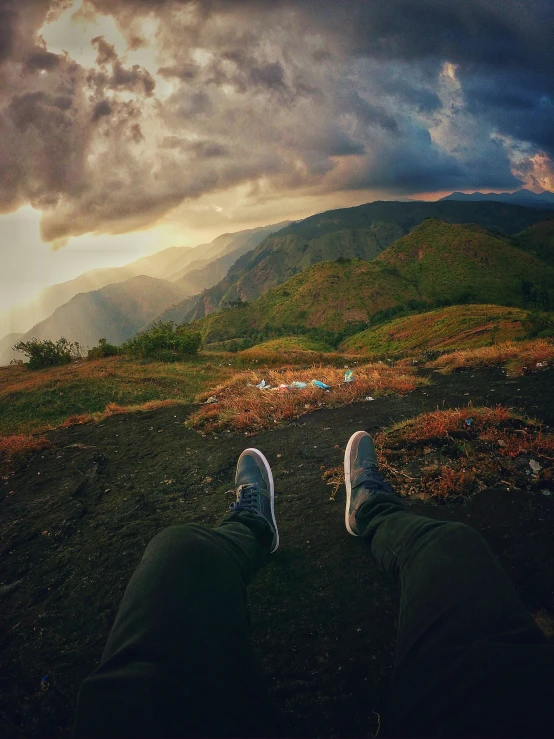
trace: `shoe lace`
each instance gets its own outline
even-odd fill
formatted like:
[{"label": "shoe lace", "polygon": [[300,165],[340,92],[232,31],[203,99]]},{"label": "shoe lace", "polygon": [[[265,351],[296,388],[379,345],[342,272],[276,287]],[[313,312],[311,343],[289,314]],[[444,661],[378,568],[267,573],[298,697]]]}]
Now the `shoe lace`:
[{"label": "shoe lace", "polygon": [[258,483],[247,483],[242,485],[238,489],[238,500],[230,504],[229,509],[236,512],[241,511],[246,511],[256,513],[260,513],[259,496],[259,487]]},{"label": "shoe lace", "polygon": [[395,492],[394,491],[391,485],[385,482],[377,466],[371,462],[363,461],[363,471],[355,480],[356,487],[363,485],[363,487],[373,491]]}]

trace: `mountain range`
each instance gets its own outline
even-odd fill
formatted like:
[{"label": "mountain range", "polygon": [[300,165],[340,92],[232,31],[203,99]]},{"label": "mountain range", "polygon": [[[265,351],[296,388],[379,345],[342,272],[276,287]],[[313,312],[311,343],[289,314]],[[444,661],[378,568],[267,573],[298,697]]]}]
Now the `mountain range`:
[{"label": "mountain range", "polygon": [[[201,330],[207,343],[259,334],[278,335],[289,329],[299,333],[315,329],[332,332],[363,328],[378,314],[411,304],[425,308],[437,304],[471,302],[523,306],[550,302],[554,263],[554,214],[540,209],[496,202],[462,202],[444,200],[436,202],[376,202],[356,207],[324,212],[295,223],[286,222],[221,236],[209,244],[194,248],[174,247],[115,270],[98,270],[49,289],[45,303],[49,308],[64,296],[71,296],[23,334],[17,331],[0,341],[0,365],[14,357],[9,347],[22,338],[56,339],[62,336],[90,347],[102,337],[119,344],[157,319],[187,322]],[[110,279],[112,283],[74,295],[71,291]],[[135,275],[139,271],[155,273]]]},{"label": "mountain range", "polygon": [[100,337],[106,338],[109,343],[120,344],[140,330],[152,317],[163,310],[172,302],[182,296],[182,290],[176,285],[168,281],[141,275],[119,283],[106,286],[101,289],[79,294],[70,299],[66,304],[56,309],[50,317],[39,323],[21,337],[22,342],[34,337],[41,340],[46,339],[54,340],[62,336],[80,343],[83,347],[96,345]]},{"label": "mountain range", "polygon": [[472,202],[493,201],[532,207],[550,209],[554,209],[554,193],[549,191],[544,191],[540,193],[536,193],[527,189],[522,189],[512,193],[507,192],[499,193],[490,193],[474,192],[470,194],[461,192],[454,192],[438,201],[461,201]]},{"label": "mountain range", "polygon": [[[62,335],[85,346],[95,345],[101,336],[117,343],[127,339],[169,306],[216,283],[226,272],[235,259],[256,246],[270,234],[291,222],[284,222],[219,236],[211,242],[194,248],[172,247],[122,267],[90,271],[72,280],[45,289],[34,304],[13,312],[12,317],[16,325],[23,327],[28,326],[32,316],[44,316],[26,331],[13,332],[0,341],[0,366],[22,356],[10,349],[18,340],[27,340],[32,337],[55,340]],[[140,306],[135,321],[130,315],[133,306]],[[140,276],[156,278],[156,283],[136,279]],[[142,287],[146,290],[143,304],[141,300]]]},{"label": "mountain range", "polygon": [[330,259],[355,258],[370,261],[395,241],[408,233],[425,219],[430,217],[453,223],[477,224],[497,233],[507,235],[513,234],[549,217],[541,210],[493,202],[477,203],[443,202],[379,202],[321,213],[290,225],[264,240],[254,249],[236,261],[221,281],[203,293],[196,302],[189,297],[163,314],[161,318],[170,317],[179,322],[197,320],[235,301],[250,301],[313,265]]},{"label": "mountain range", "polygon": [[[33,302],[13,309],[8,318],[11,332],[23,333],[31,330],[34,325],[48,317],[59,307],[66,303],[77,294],[99,289],[108,285],[123,282],[137,276],[142,275],[173,281],[182,280],[182,296],[195,294],[212,285],[221,278],[222,272],[212,267],[214,261],[221,257],[224,265],[234,262],[232,255],[236,252],[236,258],[255,246],[268,235],[288,224],[288,220],[284,222],[233,233],[222,234],[208,244],[201,244],[196,247],[171,247],[121,267],[92,270],[68,281],[45,288]],[[188,272],[194,272],[196,281],[189,284],[186,280]],[[207,266],[206,272],[202,269]]]},{"label": "mountain range", "polygon": [[442,304],[481,303],[526,307],[534,301],[539,308],[546,304],[554,306],[554,267],[506,239],[495,235],[482,228],[446,223],[437,219],[426,219],[406,236],[396,241],[371,262],[356,258],[327,261],[314,265],[277,287],[266,292],[254,302],[215,313],[195,322],[191,326],[201,331],[207,343],[262,335],[265,339],[274,332],[292,334],[315,329],[331,332],[340,332],[353,325],[360,330],[377,314],[403,306],[431,307]]}]

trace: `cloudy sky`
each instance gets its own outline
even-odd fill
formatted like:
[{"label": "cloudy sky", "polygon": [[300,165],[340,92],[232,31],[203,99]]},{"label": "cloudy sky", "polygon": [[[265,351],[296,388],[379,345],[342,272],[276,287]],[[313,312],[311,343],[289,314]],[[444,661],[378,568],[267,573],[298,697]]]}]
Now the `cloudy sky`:
[{"label": "cloudy sky", "polygon": [[554,2],[543,0],[0,0],[0,310],[29,296],[39,286],[65,280],[93,267],[121,264],[166,246],[203,242],[221,233],[376,199],[429,198],[454,190],[554,189]]}]

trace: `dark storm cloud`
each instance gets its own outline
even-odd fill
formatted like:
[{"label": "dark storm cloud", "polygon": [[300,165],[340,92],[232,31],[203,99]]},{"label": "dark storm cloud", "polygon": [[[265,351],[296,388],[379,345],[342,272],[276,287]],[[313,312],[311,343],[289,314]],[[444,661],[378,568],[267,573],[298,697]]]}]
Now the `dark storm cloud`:
[{"label": "dark storm cloud", "polygon": [[531,176],[533,155],[554,154],[554,2],[544,0],[329,0],[85,0],[82,13],[94,11],[113,17],[133,50],[156,49],[158,67],[132,63],[100,34],[91,38],[97,61],[87,69],[66,54],[52,54],[38,33],[47,16],[53,19],[71,0],[0,0],[0,209],[6,211],[28,201],[43,210],[43,234],[49,240],[91,231],[118,232],[147,225],[182,202],[248,182],[255,193],[260,181],[272,197],[360,189],[387,191],[391,196],[443,189],[514,188],[521,185],[509,157],[516,152],[519,172]]}]

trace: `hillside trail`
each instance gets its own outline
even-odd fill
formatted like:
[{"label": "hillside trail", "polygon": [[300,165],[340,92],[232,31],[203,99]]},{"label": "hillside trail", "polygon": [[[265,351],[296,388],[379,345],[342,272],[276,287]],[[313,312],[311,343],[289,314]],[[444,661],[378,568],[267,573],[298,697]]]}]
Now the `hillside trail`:
[{"label": "hillside trail", "polygon": [[[290,737],[339,737],[368,736],[376,731],[392,675],[398,610],[396,588],[376,566],[365,543],[347,534],[344,525],[344,487],[332,503],[329,488],[322,479],[323,468],[339,465],[350,434],[361,428],[373,433],[397,421],[440,408],[503,403],[554,426],[554,371],[509,379],[500,368],[447,375],[431,374],[432,384],[401,398],[383,398],[342,408],[312,413],[287,426],[250,436],[226,433],[206,438],[183,426],[191,408],[181,407],[110,417],[101,423],[72,427],[49,433],[54,448],[35,455],[19,473],[0,483],[1,506],[0,599],[2,604],[0,734],[13,737],[69,737],[78,686],[98,661],[126,584],[150,538],[167,525],[190,521],[215,526],[229,505],[237,456],[247,446],[259,447],[271,462],[276,482],[276,509],[282,545],[249,588],[252,635],[276,701],[284,712]],[[451,506],[411,503],[413,509],[436,519],[464,521],[481,531],[513,581],[528,608],[548,625],[554,618],[554,497],[498,486],[482,492],[463,505]]]}]

